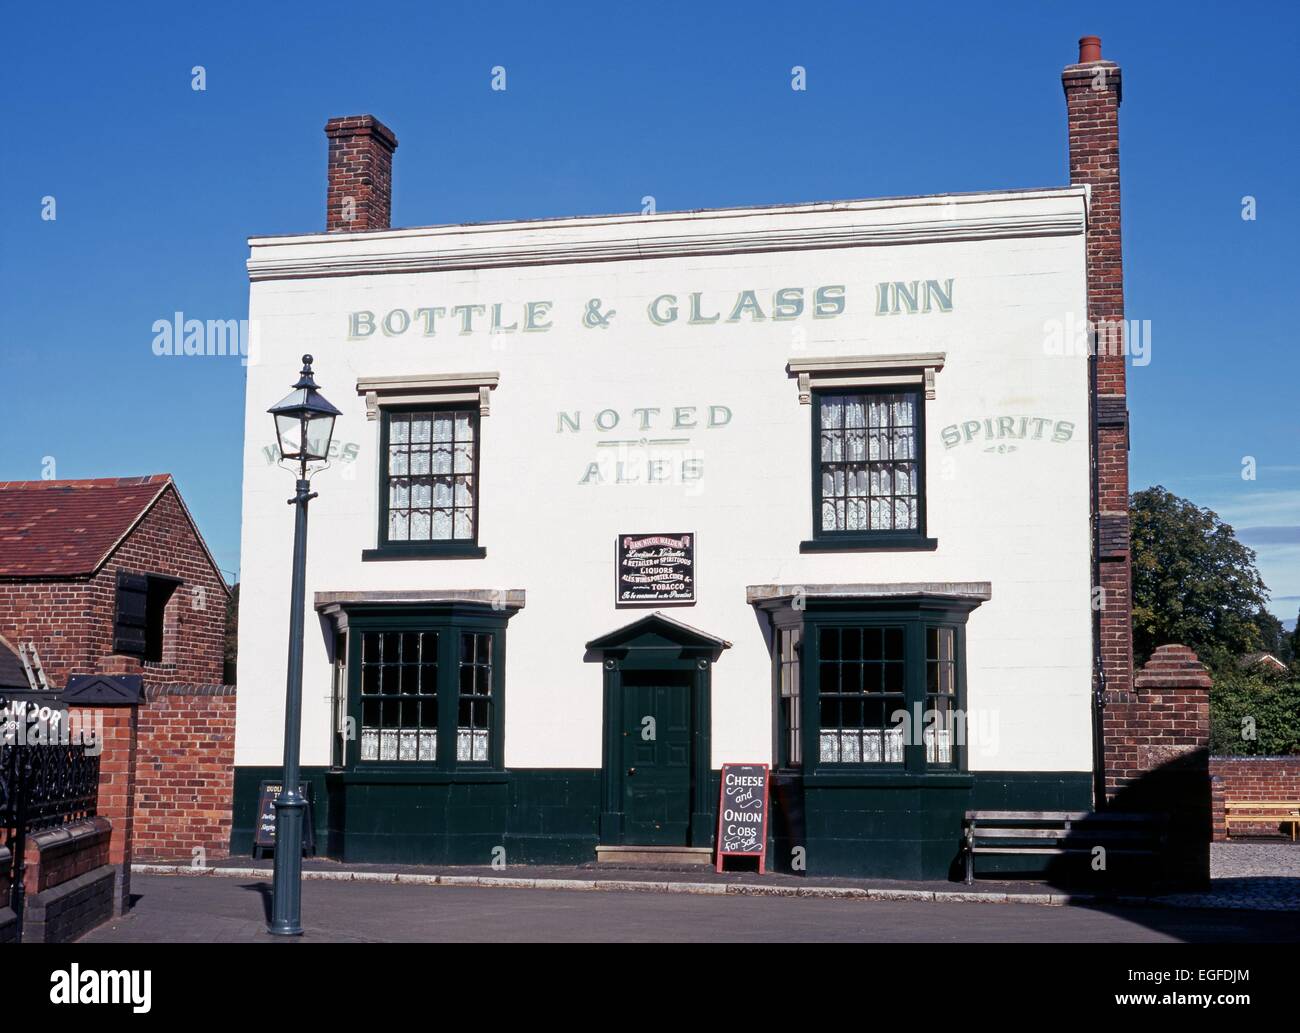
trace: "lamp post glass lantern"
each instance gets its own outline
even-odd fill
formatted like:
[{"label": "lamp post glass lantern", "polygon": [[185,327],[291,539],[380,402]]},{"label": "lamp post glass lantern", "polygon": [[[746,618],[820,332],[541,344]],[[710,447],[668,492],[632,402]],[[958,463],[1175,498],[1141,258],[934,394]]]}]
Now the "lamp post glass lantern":
[{"label": "lamp post glass lantern", "polygon": [[277,935],[301,935],[301,850],[305,802],[299,788],[299,767],[305,591],[305,565],[308,503],[316,494],[310,491],[308,464],[327,460],[335,419],[341,412],[319,394],[311,366],[312,355],[304,355],[300,378],[289,395],[267,411],[273,416],[281,459],[299,464],[295,496],[287,501],[296,507],[286,690],[283,779],[275,802],[276,824],[270,932]]},{"label": "lamp post glass lantern", "polygon": [[268,410],[274,418],[278,446],[282,460],[300,462],[304,477],[306,463],[327,460],[335,418],[342,413],[319,393],[311,367],[312,355],[303,355],[303,367],[298,381],[289,395]]}]

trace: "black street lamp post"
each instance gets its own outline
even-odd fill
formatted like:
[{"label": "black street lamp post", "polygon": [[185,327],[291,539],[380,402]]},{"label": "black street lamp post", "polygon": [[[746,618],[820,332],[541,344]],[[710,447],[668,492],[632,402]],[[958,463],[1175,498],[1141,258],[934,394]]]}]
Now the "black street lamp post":
[{"label": "black street lamp post", "polygon": [[287,671],[283,778],[280,793],[275,800],[276,824],[270,934],[301,935],[301,850],[305,802],[299,788],[305,575],[308,503],[316,494],[310,491],[308,463],[327,460],[335,419],[341,412],[318,393],[311,367],[312,355],[304,355],[302,372],[290,395],[267,411],[273,415],[281,459],[299,463],[295,496],[287,502],[296,506]]}]

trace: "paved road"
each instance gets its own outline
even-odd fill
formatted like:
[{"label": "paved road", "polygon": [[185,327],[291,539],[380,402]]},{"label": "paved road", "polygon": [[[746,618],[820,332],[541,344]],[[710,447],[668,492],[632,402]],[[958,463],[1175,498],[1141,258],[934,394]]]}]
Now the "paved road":
[{"label": "paved road", "polygon": [[[1294,913],[1023,905],[828,900],[617,892],[487,889],[346,882],[306,881],[303,887],[304,940],[322,942],[531,942],[544,941],[703,942],[753,940],[772,942],[833,941],[900,942],[1300,942],[1300,916]],[[82,942],[233,942],[272,941],[264,929],[269,883],[239,878],[135,875],[131,887],[139,899],[132,914],[94,930]]]}]

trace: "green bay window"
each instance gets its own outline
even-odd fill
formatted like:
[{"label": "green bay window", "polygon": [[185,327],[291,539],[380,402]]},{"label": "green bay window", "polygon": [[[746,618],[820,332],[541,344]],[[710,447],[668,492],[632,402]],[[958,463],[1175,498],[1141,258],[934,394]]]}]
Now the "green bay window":
[{"label": "green bay window", "polygon": [[[905,593],[906,586],[804,586],[799,597],[786,594],[785,586],[757,586],[750,589],[751,600],[768,613],[774,625],[773,654],[775,753],[778,767],[825,774],[875,771],[903,775],[966,770],[965,640],[967,615],[989,594],[985,582],[951,586],[951,594]],[[844,593],[846,588],[872,589],[876,594],[856,596]]]},{"label": "green bay window", "polygon": [[438,700],[438,631],[388,631],[361,631],[360,761],[437,761]]},{"label": "green bay window", "polygon": [[822,764],[903,764],[904,733],[895,716],[907,710],[905,626],[822,626],[818,632],[818,705],[819,711],[818,754]]},{"label": "green bay window", "polygon": [[485,598],[415,607],[364,601],[339,607],[345,614],[346,632],[338,634],[347,658],[342,677],[347,692],[339,704],[347,716],[337,763],[346,769],[432,770],[499,769],[503,767],[504,686],[503,681],[506,623],[522,603],[512,601],[496,607],[485,599],[499,592],[441,593]]}]

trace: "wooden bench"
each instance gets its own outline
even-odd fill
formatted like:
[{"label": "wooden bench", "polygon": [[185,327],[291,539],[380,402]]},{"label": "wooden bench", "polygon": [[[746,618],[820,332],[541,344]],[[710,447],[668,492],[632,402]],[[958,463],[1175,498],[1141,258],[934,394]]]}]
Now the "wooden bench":
[{"label": "wooden bench", "polygon": [[1073,811],[967,811],[964,820],[963,851],[965,862],[965,881],[969,886],[974,880],[975,855],[1014,855],[1032,857],[1047,856],[1090,855],[1097,846],[1103,846],[1109,854],[1157,858],[1164,850],[1167,819],[1165,815],[1136,813]]},{"label": "wooden bench", "polygon": [[1300,801],[1280,801],[1236,800],[1225,802],[1225,815],[1226,838],[1230,839],[1232,823],[1247,824],[1290,824],[1293,843],[1296,839],[1297,825],[1300,821]]}]

